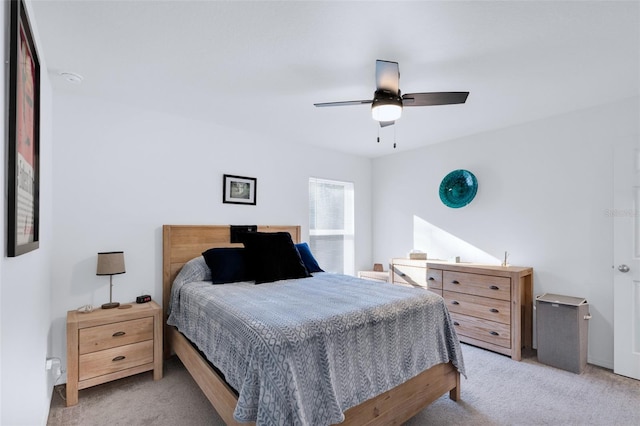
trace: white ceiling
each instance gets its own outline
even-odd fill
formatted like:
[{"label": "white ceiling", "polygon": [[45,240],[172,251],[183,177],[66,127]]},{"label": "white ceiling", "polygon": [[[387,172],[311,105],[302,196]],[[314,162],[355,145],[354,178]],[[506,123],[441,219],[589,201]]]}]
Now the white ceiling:
[{"label": "white ceiling", "polygon": [[[421,2],[257,1],[80,1],[34,0],[33,5],[43,51],[55,90],[99,97],[254,132],[257,137],[316,145],[364,156],[375,157],[640,95],[640,10],[638,1],[624,2],[425,1]],[[376,144],[379,129],[367,105],[316,109],[312,103],[373,98],[375,59],[399,61],[401,92],[470,91],[467,103],[462,105],[407,108],[395,126],[380,130],[381,142]],[[70,84],[58,75],[66,70],[84,76],[82,84]]]}]

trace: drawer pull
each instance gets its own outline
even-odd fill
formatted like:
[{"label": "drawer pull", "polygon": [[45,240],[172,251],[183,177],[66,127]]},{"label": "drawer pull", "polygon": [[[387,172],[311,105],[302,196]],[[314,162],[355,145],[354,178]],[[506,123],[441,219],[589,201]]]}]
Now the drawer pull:
[{"label": "drawer pull", "polygon": [[454,284],[460,284],[459,281],[455,280],[452,280],[451,283]]},{"label": "drawer pull", "polygon": [[490,312],[495,313],[499,313],[499,310],[494,308],[492,308],[491,307]]},{"label": "drawer pull", "polygon": [[499,290],[499,287],[494,285],[491,285],[489,288],[493,290]]},{"label": "drawer pull", "polygon": [[455,301],[450,302],[454,305],[459,305],[460,303],[459,302],[454,300]]},{"label": "drawer pull", "polygon": [[499,333],[494,331],[490,331],[489,333],[494,336],[499,336]]},{"label": "drawer pull", "polygon": [[112,359],[113,362],[121,361],[125,359],[127,357],[120,355],[122,356],[118,356]]},{"label": "drawer pull", "polygon": [[433,281],[436,279],[433,277],[429,277],[428,280]]},{"label": "drawer pull", "polygon": [[406,274],[401,272],[399,275],[402,277],[406,276]]},{"label": "drawer pull", "polygon": [[111,336],[113,337],[117,337],[124,336],[126,333],[124,331],[120,331],[115,333]]},{"label": "drawer pull", "polygon": [[458,326],[461,324],[459,322],[455,321],[453,322],[454,326]]}]

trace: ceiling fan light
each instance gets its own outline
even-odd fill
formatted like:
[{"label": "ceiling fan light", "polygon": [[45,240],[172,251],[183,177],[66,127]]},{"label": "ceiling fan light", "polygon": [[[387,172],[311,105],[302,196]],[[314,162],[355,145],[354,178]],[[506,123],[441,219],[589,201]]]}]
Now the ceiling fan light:
[{"label": "ceiling fan light", "polygon": [[374,95],[374,99],[372,103],[372,116],[374,120],[382,122],[389,121],[394,121],[400,118],[402,111],[402,100],[399,95],[385,90],[377,90]]},{"label": "ceiling fan light", "polygon": [[402,110],[402,106],[398,105],[390,104],[372,105],[372,116],[374,120],[383,122],[388,121],[395,121],[401,117]]}]

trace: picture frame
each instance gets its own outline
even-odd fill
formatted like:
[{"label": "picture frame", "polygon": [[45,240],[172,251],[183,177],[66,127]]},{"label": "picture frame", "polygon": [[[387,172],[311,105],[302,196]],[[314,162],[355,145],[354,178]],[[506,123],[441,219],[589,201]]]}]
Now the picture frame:
[{"label": "picture frame", "polygon": [[257,178],[223,174],[223,203],[234,204],[256,205],[256,192]]},{"label": "picture frame", "polygon": [[10,1],[10,26],[9,95],[7,119],[8,136],[7,179],[7,257],[14,257],[36,250],[39,246],[39,208],[40,174],[39,160],[40,146],[40,65],[30,23],[23,0]]}]

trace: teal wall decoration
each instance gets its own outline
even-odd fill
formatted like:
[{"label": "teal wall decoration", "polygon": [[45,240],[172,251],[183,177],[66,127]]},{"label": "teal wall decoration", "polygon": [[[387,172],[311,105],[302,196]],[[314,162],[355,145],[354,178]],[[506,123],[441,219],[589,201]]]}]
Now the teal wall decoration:
[{"label": "teal wall decoration", "polygon": [[444,177],[439,188],[439,195],[442,203],[451,208],[460,208],[465,206],[473,200],[477,192],[478,184],[476,177],[469,170],[459,169],[451,172]]}]

